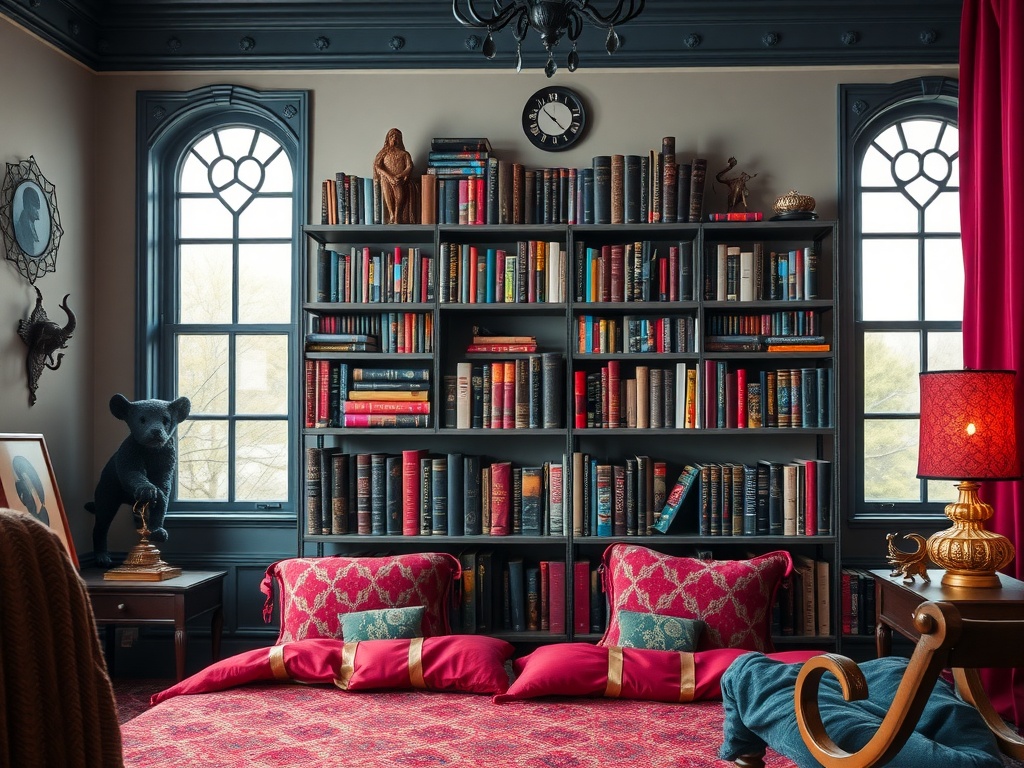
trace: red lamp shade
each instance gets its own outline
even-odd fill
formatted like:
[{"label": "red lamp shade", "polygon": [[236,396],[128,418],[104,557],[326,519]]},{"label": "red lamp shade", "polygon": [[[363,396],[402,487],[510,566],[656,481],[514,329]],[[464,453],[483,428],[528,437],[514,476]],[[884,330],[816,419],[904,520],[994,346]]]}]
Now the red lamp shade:
[{"label": "red lamp shade", "polygon": [[1003,370],[957,370],[920,373],[920,428],[918,478],[958,480],[1003,480],[1020,478],[1021,470],[1017,447],[1014,390],[1016,372]]}]

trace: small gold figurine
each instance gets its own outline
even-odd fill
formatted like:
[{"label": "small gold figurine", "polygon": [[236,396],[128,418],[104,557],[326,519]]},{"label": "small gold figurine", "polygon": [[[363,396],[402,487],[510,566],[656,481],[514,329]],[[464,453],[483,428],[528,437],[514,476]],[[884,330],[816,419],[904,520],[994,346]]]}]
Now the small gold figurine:
[{"label": "small gold figurine", "polygon": [[748,192],[746,183],[759,174],[752,175],[744,172],[730,178],[723,177],[737,165],[736,157],[730,157],[727,162],[727,166],[716,174],[716,180],[728,187],[727,206],[727,212],[736,212],[741,204],[745,212],[747,209]]},{"label": "small gold figurine", "polygon": [[913,552],[904,552],[895,545],[896,533],[890,533],[886,535],[887,545],[887,560],[893,569],[889,575],[894,577],[902,574],[904,583],[913,583],[915,576],[920,576],[925,583],[930,582],[930,578],[927,572],[927,543],[924,537],[913,533],[904,535],[905,539],[916,543],[917,549]]},{"label": "small gold figurine", "polygon": [[123,564],[104,573],[104,580],[123,580],[160,581],[182,575],[181,568],[170,565],[163,561],[159,550],[149,541],[148,514],[149,502],[136,502],[132,514],[141,519],[141,526],[139,530],[140,540],[129,552]]}]

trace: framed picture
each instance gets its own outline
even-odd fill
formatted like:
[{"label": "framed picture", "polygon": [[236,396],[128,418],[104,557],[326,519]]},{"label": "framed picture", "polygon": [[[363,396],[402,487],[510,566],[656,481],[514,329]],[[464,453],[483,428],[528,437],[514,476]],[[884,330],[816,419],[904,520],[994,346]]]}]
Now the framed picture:
[{"label": "framed picture", "polygon": [[0,434],[0,505],[31,515],[54,531],[64,544],[73,563],[79,566],[67,519],[43,436],[39,434]]},{"label": "framed picture", "polygon": [[16,264],[18,271],[31,283],[47,272],[55,271],[57,250],[63,231],[56,202],[55,187],[41,173],[34,157],[30,156],[28,160],[7,164],[7,173],[0,194],[0,228],[5,244],[8,259]]}]

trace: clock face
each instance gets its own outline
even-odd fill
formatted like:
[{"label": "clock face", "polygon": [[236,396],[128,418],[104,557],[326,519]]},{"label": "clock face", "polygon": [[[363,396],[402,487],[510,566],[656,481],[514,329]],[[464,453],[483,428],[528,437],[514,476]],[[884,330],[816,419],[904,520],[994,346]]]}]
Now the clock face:
[{"label": "clock face", "polygon": [[562,151],[574,145],[582,138],[586,123],[586,112],[581,97],[571,89],[554,86],[540,90],[530,97],[523,110],[522,121],[524,131],[528,139],[538,148],[548,151]]}]

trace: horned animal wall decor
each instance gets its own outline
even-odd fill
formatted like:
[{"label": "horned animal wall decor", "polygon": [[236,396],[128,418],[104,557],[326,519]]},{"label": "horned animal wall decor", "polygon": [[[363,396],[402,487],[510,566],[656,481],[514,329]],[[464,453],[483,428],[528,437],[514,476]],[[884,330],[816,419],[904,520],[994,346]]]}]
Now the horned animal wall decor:
[{"label": "horned animal wall decor", "polygon": [[18,333],[27,346],[26,367],[29,392],[29,406],[34,405],[37,399],[36,393],[40,375],[45,367],[55,371],[60,365],[64,354],[57,350],[66,349],[76,326],[76,316],[68,305],[69,293],[65,296],[60,306],[67,315],[68,321],[63,327],[49,319],[43,305],[43,297],[38,287],[34,286],[37,296],[35,306],[28,319],[18,321]]}]

